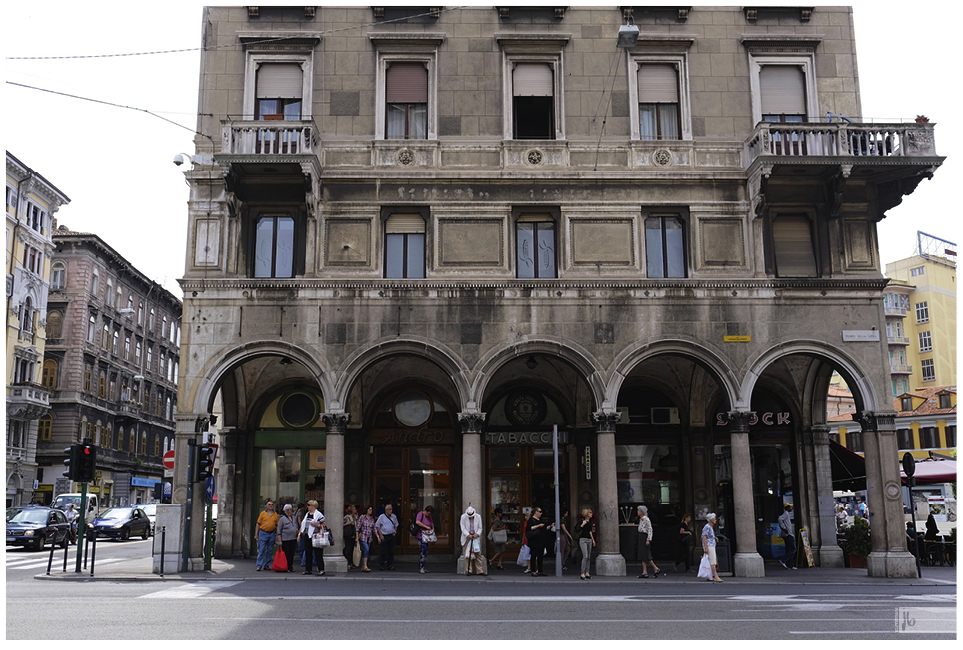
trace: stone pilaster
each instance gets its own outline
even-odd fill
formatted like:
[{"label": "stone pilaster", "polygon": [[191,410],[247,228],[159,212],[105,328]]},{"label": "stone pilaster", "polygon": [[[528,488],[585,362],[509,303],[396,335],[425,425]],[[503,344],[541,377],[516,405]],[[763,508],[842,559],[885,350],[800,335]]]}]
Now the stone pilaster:
[{"label": "stone pilaster", "polygon": [[[487,539],[485,534],[490,521],[489,513],[485,512],[483,485],[484,477],[483,457],[481,439],[487,414],[476,410],[467,409],[457,414],[462,434],[462,501],[460,510],[454,514],[456,522],[460,522],[461,515],[471,504],[480,515],[484,530],[479,539],[481,544],[484,570],[487,574]],[[461,554],[461,548],[456,543],[456,571],[463,574],[465,561]],[[460,527],[456,525],[455,535],[460,538]]]},{"label": "stone pilaster", "polygon": [[816,512],[811,512],[810,517],[813,522],[812,538],[814,546],[818,539],[817,563],[822,567],[844,567],[842,548],[838,546],[836,534],[835,502],[833,496],[833,491],[829,439],[829,427],[825,424],[815,424],[810,428],[812,447],[814,471],[812,480],[815,484],[816,502]]},{"label": "stone pilaster", "polygon": [[763,559],[757,552],[750,451],[749,444],[749,422],[755,413],[748,411],[733,411],[728,413],[731,441],[733,498],[736,535],[736,546],[734,558],[734,575],[742,577],[764,577],[765,573]]},{"label": "stone pilaster", "polygon": [[596,559],[596,573],[601,576],[626,576],[626,562],[619,549],[619,520],[615,441],[616,422],[620,419],[620,413],[599,411],[591,415],[596,425],[598,494],[599,503],[597,516],[598,526],[599,553]]},{"label": "stone pilaster", "polygon": [[332,532],[333,545],[324,549],[325,572],[346,573],[348,563],[343,554],[344,545],[342,525],[342,519],[344,515],[344,437],[350,417],[349,413],[322,413],[322,419],[326,427],[325,476],[325,515],[329,530]]}]

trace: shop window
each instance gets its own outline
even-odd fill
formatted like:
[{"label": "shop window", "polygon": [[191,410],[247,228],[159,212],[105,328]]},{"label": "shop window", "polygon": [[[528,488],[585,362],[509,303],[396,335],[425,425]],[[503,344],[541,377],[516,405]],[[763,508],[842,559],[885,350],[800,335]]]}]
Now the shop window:
[{"label": "shop window", "polygon": [[64,263],[60,261],[55,261],[51,268],[51,289],[62,289],[65,287],[66,275],[66,267]]},{"label": "shop window", "polygon": [[909,429],[898,429],[897,432],[899,450],[910,450],[915,448],[913,431]]},{"label": "shop window", "polygon": [[638,66],[639,131],[641,140],[681,140],[681,123],[680,100],[678,72],[674,64],[664,63],[643,63]]},{"label": "shop window", "polygon": [[44,387],[51,389],[57,389],[58,364],[54,359],[49,359],[43,362],[42,368],[41,383]]},{"label": "shop window", "polygon": [[257,219],[255,228],[254,261],[253,275],[257,278],[289,278],[294,277],[295,265],[295,248],[296,244],[295,221],[292,217],[284,216],[262,216]]},{"label": "shop window", "polygon": [[555,77],[553,67],[550,63],[536,62],[538,63],[517,63],[512,72],[512,96],[513,138],[518,139],[556,139],[555,92]]},{"label": "shop window", "polygon": [[392,214],[385,222],[385,278],[425,278],[425,251],[425,219],[419,214]]},{"label": "shop window", "polygon": [[923,301],[925,302],[915,303],[916,321],[918,323],[925,323],[929,322],[928,311],[928,302]]},{"label": "shop window", "polygon": [[557,278],[555,228],[555,222],[550,215],[523,215],[516,221],[516,266],[518,278]]},{"label": "shop window", "polygon": [[42,442],[48,442],[52,440],[52,416],[48,414],[40,418],[38,422],[38,439]]},{"label": "shop window", "polygon": [[806,215],[792,214],[780,214],[773,218],[771,227],[776,274],[777,277],[817,277],[817,265],[811,225],[810,221]]},{"label": "shop window", "polygon": [[428,71],[423,62],[399,62],[389,62],[385,75],[385,138],[390,139],[426,139],[428,127]]},{"label": "shop window", "polygon": [[680,217],[669,215],[653,215],[645,218],[645,237],[647,278],[682,278],[687,277],[687,269],[685,251],[685,234],[684,223]]},{"label": "shop window", "polygon": [[925,359],[921,361],[921,373],[922,381],[935,381],[935,374],[934,359]]}]

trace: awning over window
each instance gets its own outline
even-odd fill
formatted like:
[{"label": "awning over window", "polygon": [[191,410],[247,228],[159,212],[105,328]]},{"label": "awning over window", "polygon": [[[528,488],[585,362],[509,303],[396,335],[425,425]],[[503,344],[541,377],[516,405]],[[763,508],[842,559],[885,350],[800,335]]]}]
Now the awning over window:
[{"label": "awning over window", "polygon": [[[918,484],[927,484],[953,482],[957,480],[956,460],[940,459],[929,459],[916,462],[914,476]],[[901,472],[904,484],[906,481],[906,474]]]}]

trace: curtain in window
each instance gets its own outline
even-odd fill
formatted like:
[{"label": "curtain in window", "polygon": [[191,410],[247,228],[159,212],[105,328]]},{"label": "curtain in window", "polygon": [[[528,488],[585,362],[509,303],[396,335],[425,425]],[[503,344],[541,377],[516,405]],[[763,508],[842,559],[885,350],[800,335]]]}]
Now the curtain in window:
[{"label": "curtain in window", "polygon": [[686,277],[686,264],[685,260],[683,223],[677,218],[670,216],[649,217],[645,221],[645,232],[647,276],[651,278],[663,278]]}]

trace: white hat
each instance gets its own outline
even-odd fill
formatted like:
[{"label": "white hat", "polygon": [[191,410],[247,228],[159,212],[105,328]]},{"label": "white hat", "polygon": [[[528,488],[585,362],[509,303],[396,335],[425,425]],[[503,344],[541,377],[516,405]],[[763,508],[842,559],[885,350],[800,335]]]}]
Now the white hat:
[{"label": "white hat", "polygon": [[470,516],[473,516],[475,513],[475,511],[473,507],[471,506],[469,506],[466,511],[466,514]]}]

